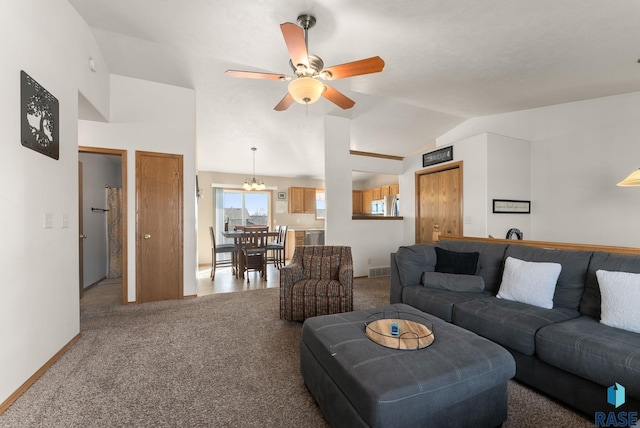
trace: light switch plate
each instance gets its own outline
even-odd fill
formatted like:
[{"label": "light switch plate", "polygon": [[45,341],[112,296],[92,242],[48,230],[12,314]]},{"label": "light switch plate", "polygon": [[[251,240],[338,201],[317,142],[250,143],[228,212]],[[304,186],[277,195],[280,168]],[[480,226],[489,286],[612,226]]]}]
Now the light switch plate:
[{"label": "light switch plate", "polygon": [[63,213],[62,216],[62,228],[68,228],[69,226],[69,217],[68,213]]},{"label": "light switch plate", "polygon": [[44,215],[44,223],[43,227],[46,229],[49,228],[53,228],[53,213],[49,212],[45,212]]}]

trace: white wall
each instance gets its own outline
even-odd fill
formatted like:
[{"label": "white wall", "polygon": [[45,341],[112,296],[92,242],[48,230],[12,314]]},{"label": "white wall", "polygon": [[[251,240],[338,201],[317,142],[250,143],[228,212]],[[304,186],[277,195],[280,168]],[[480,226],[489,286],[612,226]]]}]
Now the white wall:
[{"label": "white wall", "polygon": [[195,94],[193,90],[116,75],[111,75],[111,98],[110,123],[79,121],[79,143],[84,146],[121,149],[127,149],[128,210],[127,214],[128,226],[128,302],[136,301],[135,291],[136,265],[135,260],[136,248],[135,151],[148,151],[183,155],[184,189],[184,256],[184,287],[183,291],[185,296],[196,295],[197,287],[197,261],[196,237],[197,233],[195,185],[196,168],[195,157],[196,138],[195,133]]},{"label": "white wall", "polygon": [[82,234],[86,236],[83,242],[83,287],[87,287],[107,277],[108,269],[107,212],[92,211],[92,207],[106,209],[106,186],[121,187],[121,177],[120,158],[117,156],[117,162],[113,160],[113,156],[89,153],[79,153],[79,159],[83,165],[83,227]]},{"label": "white wall", "polygon": [[[471,119],[438,138],[437,146],[445,146],[468,137],[488,132],[531,142],[531,198],[532,202],[531,231],[525,239],[638,247],[640,240],[640,224],[637,220],[637,214],[640,210],[640,188],[621,188],[614,185],[640,166],[640,145],[637,140],[640,133],[640,92],[620,95]],[[465,190],[465,208],[468,194]]]},{"label": "white wall", "polygon": [[[77,138],[78,92],[82,92],[95,108],[107,116],[109,99],[107,70],[100,67],[96,73],[89,71],[88,58],[92,56],[102,65],[102,57],[88,27],[66,0],[22,0],[0,2],[0,95],[0,139],[3,143],[0,159],[0,179],[3,185],[0,221],[3,244],[0,249],[0,270],[3,276],[0,287],[0,404],[4,401],[79,333],[79,294]],[[59,160],[52,159],[22,146],[20,135],[20,69],[25,71],[59,100]],[[53,214],[53,227],[45,229],[43,223],[45,213]],[[63,228],[62,215],[68,215],[69,225]]]},{"label": "white wall", "polygon": [[505,238],[510,228],[517,228],[523,233],[524,239],[531,239],[531,214],[493,213],[493,199],[531,200],[531,147],[529,141],[517,139],[489,133],[487,137],[487,202],[488,206],[487,215],[487,228],[486,233],[496,238]]},{"label": "white wall", "polygon": [[[367,276],[369,267],[389,266],[390,253],[395,252],[400,245],[404,245],[401,220],[352,220],[352,171],[368,171],[387,174],[400,175],[402,171],[402,162],[388,159],[350,155],[350,123],[348,119],[327,116],[325,121],[325,180],[327,211],[325,245],[346,245],[352,247],[352,252],[355,276]],[[400,183],[401,194],[405,194],[401,183]]]}]

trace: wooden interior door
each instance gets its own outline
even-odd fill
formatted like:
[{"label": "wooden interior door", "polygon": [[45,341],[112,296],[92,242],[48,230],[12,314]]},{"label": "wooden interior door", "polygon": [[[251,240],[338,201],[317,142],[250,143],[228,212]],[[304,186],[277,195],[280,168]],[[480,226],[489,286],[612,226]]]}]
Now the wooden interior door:
[{"label": "wooden interior door", "polygon": [[462,161],[442,166],[416,172],[416,243],[432,243],[433,225],[438,224],[441,235],[462,236]]},{"label": "wooden interior door", "polygon": [[136,299],[137,303],[183,298],[183,156],[179,155],[145,152],[136,152]]}]

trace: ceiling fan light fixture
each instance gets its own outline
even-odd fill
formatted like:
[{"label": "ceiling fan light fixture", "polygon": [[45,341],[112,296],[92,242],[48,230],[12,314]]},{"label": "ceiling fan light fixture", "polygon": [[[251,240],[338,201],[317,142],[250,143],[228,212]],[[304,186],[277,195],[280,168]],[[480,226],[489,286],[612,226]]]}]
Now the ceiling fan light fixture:
[{"label": "ceiling fan light fixture", "polygon": [[637,169],[628,176],[622,181],[618,183],[617,182],[617,186],[625,187],[628,186],[640,186],[640,169]]},{"label": "ceiling fan light fixture", "polygon": [[322,83],[316,79],[309,77],[300,77],[291,81],[288,86],[288,90],[295,101],[301,104],[310,104],[314,103],[319,99],[326,88]]}]

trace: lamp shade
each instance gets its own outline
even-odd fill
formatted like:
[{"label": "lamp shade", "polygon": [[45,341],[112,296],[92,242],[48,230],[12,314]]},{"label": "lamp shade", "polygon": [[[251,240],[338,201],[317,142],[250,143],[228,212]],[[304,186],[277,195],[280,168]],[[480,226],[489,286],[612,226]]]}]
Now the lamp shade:
[{"label": "lamp shade", "polygon": [[321,96],[325,89],[325,86],[319,80],[309,77],[300,77],[289,82],[288,89],[289,92],[296,102],[303,104],[310,104],[316,102]]},{"label": "lamp shade", "polygon": [[633,172],[621,182],[617,183],[617,186],[640,186],[640,169],[637,170]]}]

